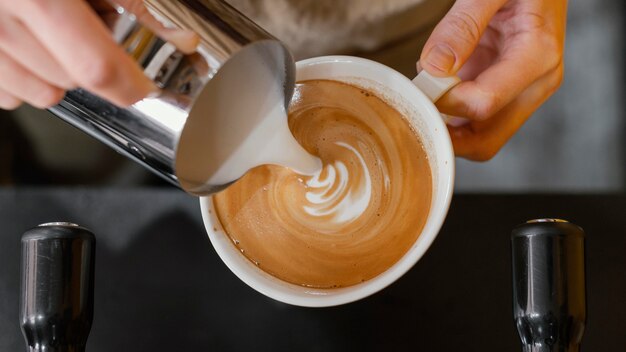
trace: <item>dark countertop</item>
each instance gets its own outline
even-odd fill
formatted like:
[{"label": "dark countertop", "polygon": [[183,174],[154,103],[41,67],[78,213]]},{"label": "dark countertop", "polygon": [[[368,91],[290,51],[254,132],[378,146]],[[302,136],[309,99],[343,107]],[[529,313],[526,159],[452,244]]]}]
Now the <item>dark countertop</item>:
[{"label": "dark countertop", "polygon": [[512,321],[509,234],[515,225],[531,218],[544,217],[565,218],[583,227],[587,233],[587,271],[588,325],[583,341],[583,351],[625,351],[626,344],[626,195],[455,195],[448,218],[439,236],[429,251],[408,274],[382,292],[353,304],[325,309],[297,308],[273,301],[248,287],[233,275],[217,257],[203,229],[197,200],[174,189],[0,189],[0,351],[24,351],[24,343],[18,324],[18,309],[20,237],[25,230],[40,223],[52,221],[72,221],[92,229],[97,235],[95,317],[87,351],[352,351],[518,351],[521,347]]}]

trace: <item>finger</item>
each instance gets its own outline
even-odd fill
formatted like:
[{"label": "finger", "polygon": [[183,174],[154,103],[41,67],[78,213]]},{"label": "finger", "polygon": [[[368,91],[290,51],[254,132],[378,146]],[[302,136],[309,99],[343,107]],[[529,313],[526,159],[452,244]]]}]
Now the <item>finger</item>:
[{"label": "finger", "polygon": [[520,94],[518,98],[505,107],[490,119],[485,121],[473,121],[468,124],[456,127],[448,126],[456,155],[472,160],[483,161],[491,159],[532,114],[560,85],[563,75],[563,67],[561,65],[532,84],[529,88]]},{"label": "finger", "polygon": [[19,99],[39,108],[47,108],[56,104],[63,98],[65,92],[61,89],[53,86],[37,77],[30,71],[18,63],[9,56],[0,51],[0,89]]},{"label": "finger", "polygon": [[[459,116],[475,120],[484,120],[495,114],[535,82],[540,79],[547,73],[555,69],[561,63],[561,57],[558,51],[551,51],[541,45],[542,41],[530,35],[528,39],[523,41],[513,48],[501,53],[502,57],[494,64],[478,75],[474,80],[462,82],[452,89],[438,101],[437,105],[443,113],[455,116]],[[544,55],[536,55],[540,52],[545,53]]]},{"label": "finger", "polygon": [[113,40],[108,30],[89,6],[85,2],[78,0],[39,1],[29,0],[20,2],[23,11],[19,12],[20,18],[24,23],[39,40],[52,54],[79,85],[96,94],[121,106],[127,106],[145,97],[157,89],[153,83],[145,76],[140,68]]},{"label": "finger", "polygon": [[454,75],[460,69],[470,56],[479,42],[482,35],[494,15],[507,0],[458,0],[435,28],[424,47],[420,60],[420,64],[426,71],[435,76],[447,76]]},{"label": "finger", "polygon": [[0,109],[9,110],[13,110],[19,107],[22,103],[22,101],[18,99],[14,96],[10,94],[2,89],[0,89]]},{"label": "finger", "polygon": [[188,54],[193,53],[198,45],[199,41],[198,35],[192,31],[175,28],[167,28],[150,13],[144,4],[142,0],[115,0],[115,2],[126,10],[134,14],[140,22],[151,30],[158,36],[167,41],[173,44],[181,51]]},{"label": "finger", "polygon": [[474,80],[481,73],[498,61],[502,50],[500,43],[501,41],[500,33],[489,27],[484,33],[478,45],[468,59],[459,70],[456,74],[464,81]]},{"label": "finger", "polygon": [[36,75],[49,83],[60,87],[66,90],[73,89],[76,85],[65,70],[49,52],[32,34],[24,25],[15,19],[7,16],[0,16],[0,49],[34,73]]}]

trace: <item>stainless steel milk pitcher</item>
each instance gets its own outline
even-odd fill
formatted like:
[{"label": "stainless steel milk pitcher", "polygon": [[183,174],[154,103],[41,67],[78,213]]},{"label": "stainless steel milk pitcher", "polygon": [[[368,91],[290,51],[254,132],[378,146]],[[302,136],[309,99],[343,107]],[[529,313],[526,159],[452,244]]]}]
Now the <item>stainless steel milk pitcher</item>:
[{"label": "stainless steel milk pitcher", "polygon": [[[219,191],[229,184],[209,184],[206,177],[202,172],[202,163],[211,156],[204,146],[210,146],[203,137],[201,131],[188,131],[191,121],[210,118],[206,112],[212,82],[226,64],[249,66],[251,61],[272,70],[281,80],[285,99],[279,103],[287,105],[293,92],[295,73],[294,61],[287,49],[277,40],[246,17],[221,0],[146,0],[145,4],[156,17],[166,23],[180,28],[194,30],[200,36],[200,43],[195,53],[186,56],[171,44],[164,41],[139,23],[133,15],[119,8],[114,22],[107,21],[115,40],[141,65],[146,75],[154,81],[161,90],[159,96],[146,98],[127,108],[121,108],[82,89],[70,90],[61,102],[49,110],[62,119],[106,144],[177,186],[192,194],[205,195]],[[221,79],[228,80],[227,73],[223,73]],[[239,68],[231,67],[230,72],[236,72]]]}]

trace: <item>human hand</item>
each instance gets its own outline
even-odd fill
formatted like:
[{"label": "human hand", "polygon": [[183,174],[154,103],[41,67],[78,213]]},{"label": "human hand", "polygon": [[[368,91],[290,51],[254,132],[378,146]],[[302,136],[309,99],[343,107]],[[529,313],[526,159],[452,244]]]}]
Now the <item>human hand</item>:
[{"label": "human hand", "polygon": [[[158,89],[145,75],[137,63],[114,42],[110,32],[97,13],[113,9],[108,1],[60,0],[51,1],[29,0],[0,0],[0,108],[13,110],[25,102],[39,108],[46,108],[56,104],[63,98],[66,90],[82,87],[120,106],[128,106]],[[193,51],[199,39],[193,32],[167,29],[150,14],[144,6],[142,0],[117,0],[116,3],[133,13],[147,27],[166,40],[171,41],[184,52]]]},{"label": "human hand", "polygon": [[484,161],[493,157],[540,105],[559,88],[563,75],[563,55],[566,20],[567,0],[457,0],[449,12],[436,27],[424,47],[418,66],[418,71],[424,69],[433,76],[446,76],[457,75],[464,80],[448,92],[436,104],[442,113],[468,119],[467,123],[459,126],[448,126],[456,155],[473,160]]}]

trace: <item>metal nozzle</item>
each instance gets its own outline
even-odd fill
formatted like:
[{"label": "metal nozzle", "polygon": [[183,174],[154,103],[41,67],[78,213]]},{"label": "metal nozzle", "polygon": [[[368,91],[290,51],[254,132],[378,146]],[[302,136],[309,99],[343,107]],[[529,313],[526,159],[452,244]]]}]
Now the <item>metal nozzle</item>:
[{"label": "metal nozzle", "polygon": [[93,301],[95,250],[95,237],[90,231],[73,223],[47,223],[27,231],[22,237],[22,248],[20,322],[29,352],[81,352],[85,350],[86,341],[90,331],[93,317]]},{"label": "metal nozzle", "polygon": [[585,327],[586,317],[584,252],[584,231],[579,227],[564,220],[550,219],[529,220],[512,231],[513,305],[515,323],[523,345],[523,352],[564,352],[579,351],[579,347]]}]

